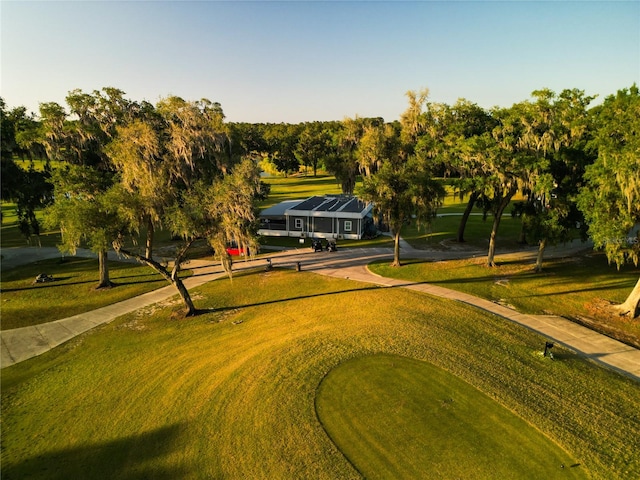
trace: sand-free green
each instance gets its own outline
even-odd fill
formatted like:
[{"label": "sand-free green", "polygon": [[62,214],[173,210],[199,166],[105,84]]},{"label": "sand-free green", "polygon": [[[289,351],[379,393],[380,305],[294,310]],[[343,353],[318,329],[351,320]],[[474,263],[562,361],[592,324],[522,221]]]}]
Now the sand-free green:
[{"label": "sand-free green", "polygon": [[[468,307],[404,289],[374,287],[351,281],[276,269],[212,282],[194,291],[197,307],[213,309],[209,313],[185,320],[175,315],[181,304],[158,311],[145,309],[98,328],[39,357],[2,369],[2,479],[100,478],[208,479],[212,478],[327,479],[359,478],[359,474],[325,432],[315,410],[317,387],[330,372],[349,359],[377,354],[399,355],[432,364],[478,389],[495,402],[495,410],[507,409],[546,436],[588,476],[605,479],[640,477],[637,441],[640,436],[640,391],[637,383],[558,348],[554,362],[540,355],[544,339],[518,326]],[[441,471],[437,478],[455,478],[451,472]]]},{"label": "sand-free green", "polygon": [[322,382],[316,400],[317,411],[324,427],[352,464],[368,479],[407,478],[436,478],[443,471],[450,478],[508,478],[529,479],[552,478],[586,478],[585,470],[548,438],[507,409],[499,407],[494,400],[460,379],[430,363],[400,356],[382,355],[369,355],[345,362],[331,371]]}]

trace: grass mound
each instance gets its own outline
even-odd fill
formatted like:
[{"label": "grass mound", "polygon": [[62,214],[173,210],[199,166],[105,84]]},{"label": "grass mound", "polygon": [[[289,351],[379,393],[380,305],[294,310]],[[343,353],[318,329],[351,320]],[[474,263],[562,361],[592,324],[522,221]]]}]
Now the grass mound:
[{"label": "grass mound", "polygon": [[447,372],[425,362],[398,356],[377,355],[358,358],[345,362],[329,373],[320,386],[316,401],[318,415],[329,435],[349,460],[365,478],[517,478],[522,479],[557,478],[562,472],[562,478],[586,478],[585,473],[573,459],[537,430],[481,392]]}]

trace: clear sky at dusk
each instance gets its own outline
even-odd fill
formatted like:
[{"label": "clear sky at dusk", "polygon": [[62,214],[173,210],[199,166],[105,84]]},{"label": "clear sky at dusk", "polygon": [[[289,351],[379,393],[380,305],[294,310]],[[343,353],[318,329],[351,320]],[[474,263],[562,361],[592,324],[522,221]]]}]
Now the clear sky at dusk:
[{"label": "clear sky at dusk", "polygon": [[461,96],[484,107],[507,106],[529,98],[532,91],[546,86],[557,92],[574,87],[601,98],[640,81],[640,2],[558,1],[534,2],[509,1],[327,2],[301,1],[226,2],[222,1],[32,2],[3,0],[0,4],[1,26],[1,75],[0,94],[10,108],[21,105],[36,113],[40,102],[54,101],[63,104],[67,91],[78,88],[89,92],[107,86],[121,88],[130,99],[155,102],[171,93],[189,100],[204,98],[220,102],[229,121],[266,122],[296,122],[318,120],[341,120],[347,116],[380,116],[389,121],[397,119],[406,106],[405,91],[429,87],[431,101],[453,103]]}]

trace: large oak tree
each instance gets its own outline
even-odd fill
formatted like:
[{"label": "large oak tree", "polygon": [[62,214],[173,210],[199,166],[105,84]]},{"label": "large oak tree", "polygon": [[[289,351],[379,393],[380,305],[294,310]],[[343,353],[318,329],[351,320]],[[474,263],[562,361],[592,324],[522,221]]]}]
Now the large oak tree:
[{"label": "large oak tree", "polygon": [[528,240],[538,242],[538,253],[535,268],[536,272],[542,270],[543,257],[546,246],[571,240],[575,234],[577,225],[584,224],[583,219],[575,204],[575,198],[583,183],[583,176],[586,166],[593,161],[588,151],[587,144],[591,135],[590,120],[587,108],[594,97],[590,97],[578,90],[565,90],[558,95],[547,89],[533,91],[534,102],[524,102],[525,113],[521,119],[525,127],[521,140],[521,145],[528,148],[538,158],[542,158],[546,161],[537,163],[543,167],[537,176],[530,177],[530,183],[527,190],[528,199],[524,206],[522,218],[523,228]]},{"label": "large oak tree", "polygon": [[415,143],[420,136],[425,135],[430,123],[427,99],[427,90],[418,95],[409,91],[409,106],[402,118],[400,132],[388,125],[378,130],[369,130],[364,142],[365,152],[360,154],[360,158],[366,158],[369,168],[376,168],[376,172],[365,176],[360,194],[366,200],[374,202],[374,213],[388,225],[394,238],[394,255],[393,266],[400,266],[400,236],[402,227],[414,221],[420,224],[428,224],[441,204],[444,190],[440,182],[433,178],[433,166],[430,156],[426,150],[416,152]]},{"label": "large oak tree", "polygon": [[[640,257],[640,92],[634,84],[631,88],[622,90],[606,98],[602,106],[598,107],[596,141],[598,156],[594,164],[588,167],[585,176],[588,186],[582,190],[579,199],[579,205],[589,225],[589,234],[596,247],[604,250],[610,262],[614,263],[619,267],[628,262],[638,265]],[[634,317],[639,315],[640,295],[640,278],[624,303],[613,307],[619,314]]]},{"label": "large oak tree", "polygon": [[40,105],[43,139],[49,158],[67,163],[53,177],[55,203],[46,211],[47,223],[50,227],[60,226],[62,234],[61,250],[73,253],[83,241],[98,255],[100,276],[98,288],[112,286],[109,277],[107,254],[113,239],[121,233],[121,223],[116,217],[115,199],[109,193],[118,180],[106,154],[106,147],[116,133],[117,126],[129,121],[134,111],[132,103],[125,99],[122,90],[107,87],[102,90],[90,93],[74,90],[67,95],[66,100],[71,115],[61,106],[53,102]]},{"label": "large oak tree", "polygon": [[[130,230],[138,232],[147,228],[146,250],[142,253],[126,246],[126,236],[119,237],[113,244],[117,251],[152,267],[177,289],[185,305],[187,316],[196,313],[196,309],[179,273],[192,245],[199,239],[207,241],[230,273],[230,259],[226,251],[227,245],[233,241],[255,252],[255,199],[261,192],[259,172],[250,155],[243,161],[237,156],[243,154],[231,146],[223,120],[224,116],[219,104],[204,100],[189,102],[177,97],[169,97],[160,101],[154,114],[145,116],[117,129],[117,135],[106,150],[120,174],[122,192],[119,206],[120,217],[126,219]],[[166,264],[153,257],[149,233],[160,225],[182,241],[175,250],[171,264]]]}]

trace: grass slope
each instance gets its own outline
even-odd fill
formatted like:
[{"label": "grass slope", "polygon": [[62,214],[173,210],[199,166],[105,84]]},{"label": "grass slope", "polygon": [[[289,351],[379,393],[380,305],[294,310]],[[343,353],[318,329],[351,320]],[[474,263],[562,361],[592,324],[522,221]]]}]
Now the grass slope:
[{"label": "grass slope", "polygon": [[581,464],[579,468],[596,478],[638,478],[640,474],[637,441],[640,436],[640,392],[638,384],[560,349],[554,362],[541,357],[542,338],[522,328],[468,307],[403,289],[371,287],[347,280],[321,277],[311,273],[276,270],[212,282],[195,291],[197,306],[214,309],[209,313],[185,320],[176,320],[171,307],[161,311],[143,310],[102,326],[42,356],[2,370],[2,479],[95,478],[271,478],[358,478],[358,474],[324,432],[314,408],[317,387],[328,373],[348,359],[379,353],[397,355],[429,362],[470,384],[548,436]]},{"label": "grass slope", "polygon": [[578,257],[547,260],[542,273],[534,273],[532,261],[519,261],[501,262],[498,255],[499,267],[490,268],[485,265],[484,258],[439,262],[419,260],[407,260],[402,268],[390,267],[388,262],[377,262],[368,266],[372,271],[382,276],[418,282],[427,282],[450,288],[511,306],[524,313],[539,314],[554,314],[584,321],[590,318],[589,326],[630,344],[640,347],[640,322],[616,315],[609,315],[603,307],[606,303],[622,303],[634,287],[640,274],[640,269],[628,264],[619,271],[608,264],[604,254],[595,253]]},{"label": "grass slope", "polygon": [[345,362],[329,373],[320,386],[317,401],[319,417],[331,437],[363,476],[370,479],[401,478],[432,478],[444,471],[449,478],[508,478],[529,479],[552,478],[586,478],[585,471],[568,455],[536,429],[467,383],[428,363],[398,356],[374,355],[358,358]]}]

